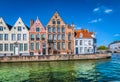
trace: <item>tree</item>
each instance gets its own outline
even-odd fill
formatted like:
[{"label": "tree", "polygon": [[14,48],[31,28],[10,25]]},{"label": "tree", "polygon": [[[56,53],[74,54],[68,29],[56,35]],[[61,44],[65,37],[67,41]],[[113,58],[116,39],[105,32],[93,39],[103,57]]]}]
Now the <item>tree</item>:
[{"label": "tree", "polygon": [[105,46],[103,45],[101,46],[100,46],[96,49],[99,50],[105,50],[109,49]]}]

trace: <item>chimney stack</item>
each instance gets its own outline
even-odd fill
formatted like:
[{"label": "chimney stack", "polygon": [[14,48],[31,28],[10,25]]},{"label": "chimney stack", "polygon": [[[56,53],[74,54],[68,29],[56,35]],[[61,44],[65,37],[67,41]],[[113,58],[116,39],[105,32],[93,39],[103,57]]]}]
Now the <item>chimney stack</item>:
[{"label": "chimney stack", "polygon": [[30,27],[34,24],[34,20],[32,18],[30,21]]}]

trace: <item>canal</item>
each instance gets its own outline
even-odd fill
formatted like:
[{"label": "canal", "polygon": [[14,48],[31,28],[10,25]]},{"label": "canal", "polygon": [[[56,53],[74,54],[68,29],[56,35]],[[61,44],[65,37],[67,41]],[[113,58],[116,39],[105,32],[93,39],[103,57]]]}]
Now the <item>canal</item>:
[{"label": "canal", "polygon": [[111,59],[93,60],[88,60],[70,61],[64,61],[46,62],[34,62],[16,63],[0,63],[0,82],[101,82],[116,81],[120,81],[120,54],[113,54]]}]

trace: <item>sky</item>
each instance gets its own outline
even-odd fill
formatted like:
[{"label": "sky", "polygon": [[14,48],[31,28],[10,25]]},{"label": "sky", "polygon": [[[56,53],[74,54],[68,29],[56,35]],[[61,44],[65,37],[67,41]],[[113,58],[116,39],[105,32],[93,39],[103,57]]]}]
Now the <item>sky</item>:
[{"label": "sky", "polygon": [[65,23],[70,24],[74,23],[75,27],[75,29],[80,29],[82,28],[87,29],[90,31],[94,31],[97,39],[97,46],[103,45],[108,46],[108,44],[114,41],[119,40],[120,40],[120,0],[0,0],[0,17],[2,17],[5,21],[7,23],[13,26],[18,18],[19,17],[21,17],[24,23],[28,26],[30,25],[30,19],[32,19],[36,20],[36,19],[38,16],[41,22],[44,26],[45,27],[48,22],[56,10],[57,10],[60,16],[61,16]]}]

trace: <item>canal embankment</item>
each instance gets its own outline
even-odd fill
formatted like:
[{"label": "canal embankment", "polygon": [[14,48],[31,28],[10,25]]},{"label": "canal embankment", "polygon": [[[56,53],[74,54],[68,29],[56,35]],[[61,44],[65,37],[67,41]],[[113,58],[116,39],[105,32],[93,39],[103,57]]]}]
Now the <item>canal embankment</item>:
[{"label": "canal embankment", "polygon": [[87,54],[89,55],[85,54],[87,55],[42,55],[28,56],[4,56],[0,57],[0,62],[25,62],[40,61],[55,61],[70,60],[84,60],[87,59],[85,60],[92,59],[90,60],[95,59],[101,59],[110,58],[111,56],[111,54]]}]

